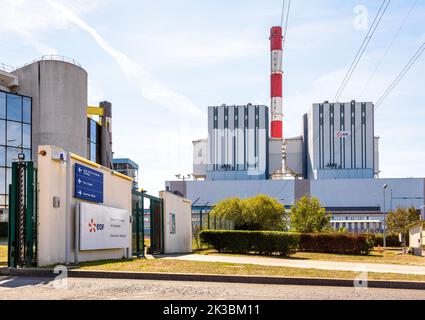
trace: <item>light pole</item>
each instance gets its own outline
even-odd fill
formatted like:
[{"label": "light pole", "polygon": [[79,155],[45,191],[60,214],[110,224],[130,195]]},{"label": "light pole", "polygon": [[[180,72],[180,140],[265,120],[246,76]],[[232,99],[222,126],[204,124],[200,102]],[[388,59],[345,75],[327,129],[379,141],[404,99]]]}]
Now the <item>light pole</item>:
[{"label": "light pole", "polygon": [[184,175],[182,174],[178,174],[174,176],[176,177],[176,178],[183,181],[189,180],[192,176],[191,174]]},{"label": "light pole", "polygon": [[388,188],[388,184],[384,184],[383,189],[383,213],[384,217],[383,232],[383,247],[386,248],[386,201],[385,197],[386,193],[386,189]]},{"label": "light pole", "polygon": [[423,205],[419,208],[421,211],[421,221],[425,221],[425,205]]}]

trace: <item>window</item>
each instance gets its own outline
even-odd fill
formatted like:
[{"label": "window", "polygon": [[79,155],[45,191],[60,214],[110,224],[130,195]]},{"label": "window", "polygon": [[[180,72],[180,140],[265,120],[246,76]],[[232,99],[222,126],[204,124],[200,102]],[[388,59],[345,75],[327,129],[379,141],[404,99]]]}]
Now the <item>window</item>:
[{"label": "window", "polygon": [[17,161],[18,159],[18,155],[23,151],[19,148],[9,147],[7,149],[7,167],[12,167],[12,162]]},{"label": "window", "polygon": [[22,124],[17,122],[8,121],[7,124],[7,145],[9,146],[18,147],[22,147],[22,143],[21,139],[22,133]]},{"label": "window", "polygon": [[24,148],[31,148],[31,126],[26,124],[23,124],[23,128],[22,139],[23,139],[22,146]]},{"label": "window", "polygon": [[0,92],[0,117],[1,119],[5,119],[6,117],[6,93],[2,92]]},{"label": "window", "polygon": [[22,122],[22,97],[17,95],[7,94],[7,119],[10,120]]},{"label": "window", "polygon": [[0,120],[0,145],[6,145],[6,121],[2,120]]},{"label": "window", "polygon": [[170,219],[170,234],[176,234],[176,217],[174,213],[170,213],[169,215]]},{"label": "window", "polygon": [[31,122],[32,116],[31,103],[31,99],[29,98],[24,97],[23,100],[23,122],[26,123],[30,124]]},{"label": "window", "polygon": [[94,143],[90,143],[90,160],[94,162],[97,162],[97,151],[96,144]]},{"label": "window", "polygon": [[[6,148],[4,146],[0,146],[0,167],[5,166],[6,160]],[[2,180],[3,182],[4,180],[0,175],[0,185]],[[1,190],[0,193],[1,195]]]},{"label": "window", "polygon": [[32,129],[31,125],[32,119],[32,103],[31,98],[0,91],[0,209],[7,209],[8,201],[9,186],[11,182],[11,171],[12,163],[18,160],[18,154],[23,153],[27,162],[32,159],[31,153],[32,143]]}]

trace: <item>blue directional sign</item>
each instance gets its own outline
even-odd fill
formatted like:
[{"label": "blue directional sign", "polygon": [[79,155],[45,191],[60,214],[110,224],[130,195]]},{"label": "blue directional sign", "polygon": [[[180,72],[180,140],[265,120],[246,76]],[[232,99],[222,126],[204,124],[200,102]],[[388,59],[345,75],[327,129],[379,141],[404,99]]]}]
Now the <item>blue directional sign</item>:
[{"label": "blue directional sign", "polygon": [[97,171],[90,168],[76,163],[74,168],[75,172],[74,179],[74,197],[80,199],[93,202],[99,203],[103,203],[104,200],[103,193],[104,177],[102,172]]}]

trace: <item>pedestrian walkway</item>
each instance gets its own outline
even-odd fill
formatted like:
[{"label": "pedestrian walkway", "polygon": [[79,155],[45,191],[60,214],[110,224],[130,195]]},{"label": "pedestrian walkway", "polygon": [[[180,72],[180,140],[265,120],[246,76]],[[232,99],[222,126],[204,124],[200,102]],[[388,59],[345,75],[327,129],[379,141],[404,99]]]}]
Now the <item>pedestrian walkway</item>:
[{"label": "pedestrian walkway", "polygon": [[189,255],[177,255],[157,256],[157,258],[164,259],[173,259],[190,261],[209,262],[216,262],[238,264],[250,264],[266,266],[285,267],[327,270],[362,272],[389,273],[425,275],[425,267],[423,266],[400,265],[390,264],[375,264],[367,263],[345,262],[324,261],[312,260],[307,260],[285,259],[276,257],[253,257],[249,256],[243,257],[239,256],[211,255],[187,254]]}]

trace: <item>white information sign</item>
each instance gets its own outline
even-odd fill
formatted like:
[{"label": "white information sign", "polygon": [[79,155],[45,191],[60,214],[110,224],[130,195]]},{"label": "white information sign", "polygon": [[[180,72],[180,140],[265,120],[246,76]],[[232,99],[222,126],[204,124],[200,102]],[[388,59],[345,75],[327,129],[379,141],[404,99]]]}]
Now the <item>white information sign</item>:
[{"label": "white information sign", "polygon": [[128,248],[130,245],[131,237],[130,216],[128,210],[114,208],[100,205],[85,203],[79,203],[79,243],[81,251],[90,250],[118,249],[123,248]]}]

